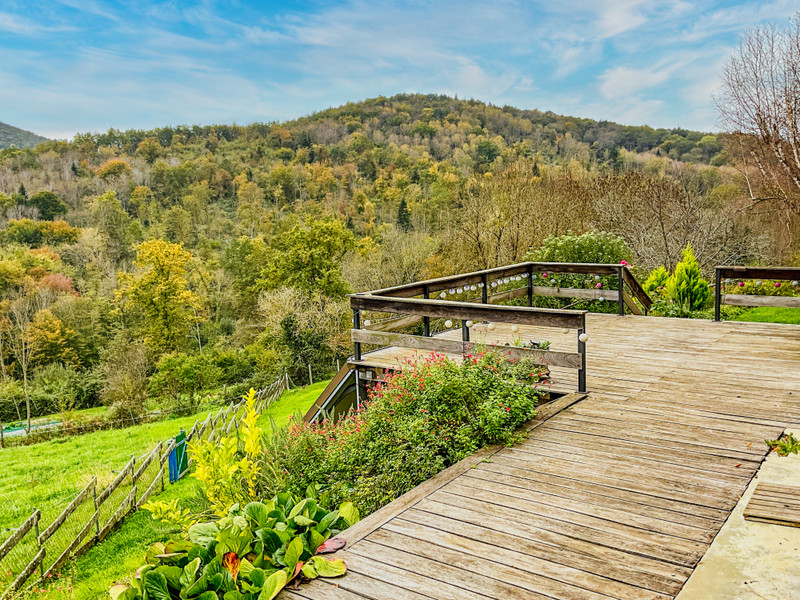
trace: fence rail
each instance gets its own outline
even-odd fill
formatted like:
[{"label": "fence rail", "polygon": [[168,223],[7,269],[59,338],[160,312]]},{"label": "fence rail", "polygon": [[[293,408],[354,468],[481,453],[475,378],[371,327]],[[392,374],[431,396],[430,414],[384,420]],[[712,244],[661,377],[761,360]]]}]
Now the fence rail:
[{"label": "fence rail", "polygon": [[[164,476],[169,456],[177,444],[173,439],[158,442],[152,450],[138,459],[133,455],[110,484],[102,490],[98,489],[97,477],[93,477],[52,522],[40,533],[42,516],[39,509],[33,509],[31,514],[0,546],[0,575],[10,573],[13,578],[0,595],[0,600],[5,600],[22,588],[38,569],[40,579],[45,579],[55,573],[70,559],[79,556],[104,538],[121,522],[145,503],[157,489],[165,490]],[[197,419],[186,437],[186,443],[203,439],[210,441],[231,433],[239,427],[245,415],[245,400],[241,399],[219,409],[215,415],[209,414],[201,424]],[[287,386],[286,379],[282,377],[275,382],[257,393],[256,409],[262,411],[283,393]]]},{"label": "fence rail", "polygon": [[721,321],[721,308],[723,304],[729,305],[755,307],[762,306],[777,307],[800,308],[800,297],[769,295],[724,294],[724,286],[731,279],[765,279],[781,281],[795,281],[795,286],[800,277],[800,268],[784,267],[717,266],[715,270],[715,298],[714,321]]}]

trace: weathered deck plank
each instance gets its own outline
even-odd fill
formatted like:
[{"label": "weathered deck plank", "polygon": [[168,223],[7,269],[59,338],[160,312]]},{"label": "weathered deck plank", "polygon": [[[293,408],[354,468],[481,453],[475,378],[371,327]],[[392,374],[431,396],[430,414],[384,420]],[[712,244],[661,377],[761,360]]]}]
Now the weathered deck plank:
[{"label": "weathered deck plank", "polygon": [[[318,580],[284,596],[312,600],[489,598],[667,600],[678,593],[754,475],[767,451],[763,439],[777,437],[785,427],[800,423],[800,326],[601,315],[587,315],[589,397],[536,425],[528,439],[515,447],[487,449],[422,485],[344,534],[350,545],[342,553],[352,572],[339,580]],[[494,331],[472,329],[472,340],[501,345],[516,339],[551,340],[553,350],[574,352],[574,336],[555,329],[520,326],[517,334],[499,323]],[[404,361],[425,353],[390,347],[365,354],[363,363],[396,369]],[[553,388],[574,389],[575,371],[553,367]],[[439,333],[447,339],[460,340],[461,330]],[[769,493],[764,493],[762,505],[771,509]]]}]

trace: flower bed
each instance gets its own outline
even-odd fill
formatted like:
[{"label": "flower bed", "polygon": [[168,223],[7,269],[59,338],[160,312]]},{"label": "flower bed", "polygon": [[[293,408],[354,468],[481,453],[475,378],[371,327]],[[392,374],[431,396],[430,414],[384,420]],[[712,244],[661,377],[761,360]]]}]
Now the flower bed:
[{"label": "flower bed", "polygon": [[372,391],[362,407],[336,422],[316,424],[295,421],[270,444],[262,475],[266,490],[288,489],[299,493],[310,485],[319,485],[332,504],[351,499],[363,514],[372,512],[487,444],[512,444],[518,437],[517,428],[535,415],[535,407],[545,392],[542,385],[543,367],[531,361],[514,362],[492,352],[467,356],[461,364],[440,355],[410,363]]}]

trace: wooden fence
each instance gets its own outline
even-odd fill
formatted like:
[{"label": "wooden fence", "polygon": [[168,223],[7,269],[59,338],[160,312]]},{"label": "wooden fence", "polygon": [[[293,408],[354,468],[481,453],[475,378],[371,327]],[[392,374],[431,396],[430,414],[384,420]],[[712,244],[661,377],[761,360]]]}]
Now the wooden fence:
[{"label": "wooden fence", "polygon": [[725,294],[725,284],[731,280],[764,279],[782,281],[793,281],[795,286],[800,279],[800,268],[779,267],[717,266],[715,272],[715,321],[721,321],[721,304],[754,307],[763,306],[800,308],[800,297],[772,295]]},{"label": "wooden fence", "polygon": [[[70,559],[79,556],[108,535],[117,525],[143,505],[155,492],[164,490],[169,456],[176,444],[174,438],[165,442],[160,442],[148,453],[138,458],[133,456],[106,488],[99,489],[96,475],[88,483],[49,525],[43,527],[41,511],[37,508],[0,546],[0,582],[5,582],[6,587],[0,596],[0,600],[5,600],[22,587],[38,571],[40,581],[51,577]],[[245,399],[220,408],[216,414],[210,413],[202,423],[196,421],[186,437],[186,442],[201,440],[211,441],[230,434],[238,429],[245,414]],[[286,378],[281,378],[257,394],[256,409],[262,411],[286,390]]]}]

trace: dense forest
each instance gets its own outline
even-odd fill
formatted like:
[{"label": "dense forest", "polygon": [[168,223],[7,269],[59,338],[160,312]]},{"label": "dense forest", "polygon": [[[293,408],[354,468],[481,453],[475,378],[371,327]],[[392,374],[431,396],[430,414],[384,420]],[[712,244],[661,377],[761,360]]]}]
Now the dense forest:
[{"label": "dense forest", "polygon": [[12,147],[23,148],[28,148],[33,147],[40,143],[47,141],[47,138],[25,130],[0,122],[0,149]]},{"label": "dense forest", "polygon": [[27,403],[35,415],[105,402],[121,420],[157,406],[174,411],[194,402],[199,391],[224,386],[259,386],[286,372],[298,382],[328,375],[349,350],[346,293],[521,260],[550,236],[601,230],[622,238],[642,276],[658,267],[673,268],[690,243],[703,270],[720,263],[797,263],[797,213],[752,192],[770,183],[744,176],[729,136],[613,124],[432,95],[400,95],[345,105],[285,123],[179,127],[79,134],[71,141],[45,141],[33,147],[0,149],[0,420],[25,420]]}]

